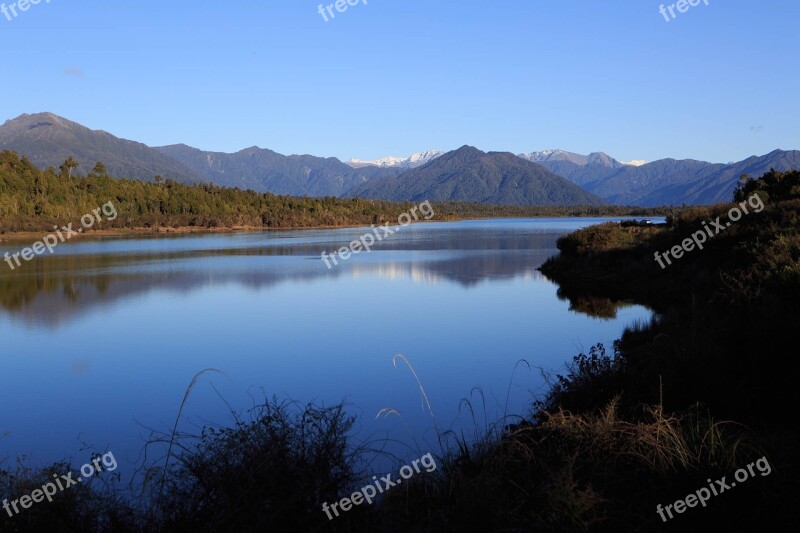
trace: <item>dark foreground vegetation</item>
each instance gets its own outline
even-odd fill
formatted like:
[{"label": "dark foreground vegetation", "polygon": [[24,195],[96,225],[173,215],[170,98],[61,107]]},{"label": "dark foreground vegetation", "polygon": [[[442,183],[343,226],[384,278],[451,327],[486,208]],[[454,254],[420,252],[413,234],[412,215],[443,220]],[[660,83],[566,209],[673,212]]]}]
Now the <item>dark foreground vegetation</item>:
[{"label": "dark foreground vegetation", "polygon": [[[408,211],[414,204],[372,200],[278,196],[209,185],[185,185],[156,177],[156,183],[111,178],[100,162],[86,175],[76,175],[77,161],[69,159],[58,169],[40,170],[15,152],[1,151],[0,156],[0,233],[31,231],[51,231],[54,225],[77,224],[81,216],[109,202],[113,203],[120,215],[113,221],[106,220],[92,229],[173,228],[300,228],[349,226],[388,222],[395,223],[399,215]],[[664,213],[664,209],[615,207],[520,207],[449,202],[434,204],[435,221],[489,217],[574,216],[656,216]]]},{"label": "dark foreground vegetation", "polygon": [[[666,226],[649,227],[609,224],[583,230],[558,241],[562,254],[542,267],[543,272],[559,282],[563,296],[585,311],[608,317],[620,302],[635,300],[658,311],[654,321],[629,329],[613,347],[598,346],[576,358],[565,375],[552,378],[552,388],[526,418],[511,425],[501,420],[480,439],[443,435],[435,472],[414,477],[371,506],[361,505],[330,522],[321,510],[322,503],[337,501],[370,481],[369,452],[346,437],[354,421],[342,407],[297,406],[271,399],[227,429],[207,429],[195,437],[162,435],[160,441],[175,445],[172,454],[144,465],[146,483],[133,494],[113,484],[79,487],[14,518],[0,517],[2,531],[543,531],[550,532],[731,531],[793,531],[798,525],[798,429],[793,367],[800,316],[800,172],[770,173],[759,180],[743,183],[736,195],[737,203],[757,192],[766,208],[746,216],[663,270],[654,260],[654,252],[668,249],[719,216],[724,224],[730,205],[685,209],[672,214]],[[725,476],[730,484],[735,471],[765,456],[772,470],[769,476],[756,476],[663,524],[655,506],[671,504]],[[66,464],[40,472],[17,468],[0,474],[0,498],[16,498],[41,485],[51,472],[67,472]]]}]

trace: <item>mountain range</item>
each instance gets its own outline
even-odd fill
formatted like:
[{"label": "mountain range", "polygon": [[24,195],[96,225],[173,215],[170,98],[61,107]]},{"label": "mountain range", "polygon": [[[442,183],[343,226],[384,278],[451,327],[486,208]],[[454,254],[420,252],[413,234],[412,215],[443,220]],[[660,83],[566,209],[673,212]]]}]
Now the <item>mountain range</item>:
[{"label": "mountain range", "polygon": [[776,150],[762,156],[753,156],[740,162],[724,164],[693,160],[664,159],[639,165],[621,163],[602,153],[594,154],[584,157],[561,150],[540,159],[539,164],[581,186],[612,204],[645,206],[649,207],[663,205],[697,205],[718,203],[730,200],[740,177],[747,174],[753,177],[759,177],[773,168],[782,171],[800,168],[800,151]]},{"label": "mountain range", "polygon": [[366,166],[355,169],[335,158],[324,158],[307,155],[282,155],[276,152],[254,146],[232,154],[217,152],[207,152],[181,144],[154,148],[157,152],[170,157],[189,168],[195,175],[219,185],[279,194],[301,196],[342,196],[355,187],[372,179],[396,173],[395,169]]},{"label": "mountain range", "polygon": [[158,175],[187,183],[207,183],[284,195],[349,197],[354,195],[394,200],[453,200],[522,205],[599,205],[603,203],[647,206],[715,203],[728,200],[742,175],[759,176],[772,168],[783,171],[800,168],[800,151],[775,151],[738,162],[725,164],[693,160],[664,159],[647,163],[643,161],[621,162],[602,152],[583,155],[563,150],[548,150],[515,154],[504,152],[483,152],[469,145],[450,152],[430,150],[407,157],[390,157],[369,161],[353,159],[345,163],[336,158],[307,155],[284,155],[256,146],[233,153],[203,151],[183,144],[155,147],[116,137],[104,131],[90,129],[52,113],[22,114],[0,125],[0,149],[15,150],[40,168],[59,167],[67,157],[73,157],[82,165],[76,170],[86,174],[98,160],[103,162],[111,175],[149,181]]}]

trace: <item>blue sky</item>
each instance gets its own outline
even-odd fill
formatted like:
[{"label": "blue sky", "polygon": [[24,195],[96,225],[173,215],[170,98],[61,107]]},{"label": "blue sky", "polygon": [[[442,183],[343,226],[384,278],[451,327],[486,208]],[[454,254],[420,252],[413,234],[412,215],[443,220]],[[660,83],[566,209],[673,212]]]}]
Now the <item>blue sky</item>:
[{"label": "blue sky", "polygon": [[326,23],[317,11],[319,0],[245,2],[45,0],[9,20],[0,13],[0,121],[28,112],[51,111],[88,126],[154,146],[181,142],[207,150],[234,151],[256,144],[286,154],[303,153],[347,159],[409,154],[431,148],[450,150],[468,143],[484,150],[522,151],[561,148],[582,153],[601,150],[619,159],[691,158],[725,162],[778,149],[800,149],[800,31],[800,3],[795,0],[709,0],[667,22],[659,12],[660,0],[448,0],[373,0],[350,7]]}]

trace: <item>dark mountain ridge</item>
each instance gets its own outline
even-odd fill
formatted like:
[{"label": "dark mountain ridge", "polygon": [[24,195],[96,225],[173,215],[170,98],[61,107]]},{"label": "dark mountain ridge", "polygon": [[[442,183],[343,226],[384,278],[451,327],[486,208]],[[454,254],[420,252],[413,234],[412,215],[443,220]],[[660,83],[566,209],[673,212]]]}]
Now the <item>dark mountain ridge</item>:
[{"label": "dark mountain ridge", "polygon": [[410,170],[398,176],[376,179],[354,189],[350,194],[371,198],[387,198],[410,201],[475,201],[483,203],[511,205],[604,205],[601,199],[563,178],[554,174],[542,166],[520,158],[509,152],[491,152],[487,153],[470,146],[449,152],[421,167]]}]

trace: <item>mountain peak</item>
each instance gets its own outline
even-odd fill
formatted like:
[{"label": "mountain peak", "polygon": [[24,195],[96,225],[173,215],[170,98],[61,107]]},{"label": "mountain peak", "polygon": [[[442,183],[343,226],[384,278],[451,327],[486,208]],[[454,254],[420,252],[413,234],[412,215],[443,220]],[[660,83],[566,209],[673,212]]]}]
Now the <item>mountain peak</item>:
[{"label": "mountain peak", "polygon": [[613,158],[602,152],[592,152],[587,157],[588,164],[598,164],[609,167],[614,168],[621,165],[620,163]]},{"label": "mountain peak", "polygon": [[451,152],[452,155],[484,155],[486,153],[473,146],[469,145],[465,145]]},{"label": "mountain peak", "polygon": [[245,154],[249,154],[261,152],[262,150],[263,149],[256,145],[254,145],[243,149],[236,153]]},{"label": "mountain peak", "polygon": [[68,157],[74,157],[79,163],[78,172],[87,172],[98,161],[104,162],[110,174],[117,176],[150,181],[158,174],[187,182],[198,181],[199,177],[179,163],[140,143],[119,138],[103,131],[93,130],[50,112],[23,114],[4,123],[0,128],[0,149],[13,150],[29,158],[32,163],[40,168],[57,167]]},{"label": "mountain peak", "polygon": [[71,126],[79,126],[78,124],[55,114],[50,112],[42,112],[31,114],[24,113],[12,119],[7,120],[2,126],[12,128],[21,128],[42,126],[51,125],[56,125],[67,128]]}]

